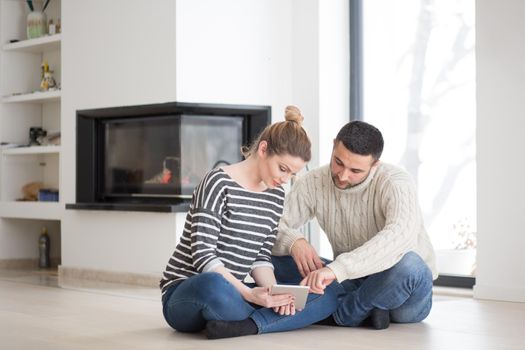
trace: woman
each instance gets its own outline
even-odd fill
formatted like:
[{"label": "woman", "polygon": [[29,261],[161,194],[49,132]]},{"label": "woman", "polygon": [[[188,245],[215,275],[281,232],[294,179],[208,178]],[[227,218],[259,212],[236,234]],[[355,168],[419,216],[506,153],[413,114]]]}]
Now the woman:
[{"label": "woman", "polygon": [[[197,332],[206,328],[208,338],[218,338],[289,330],[303,327],[325,318],[335,311],[337,298],[330,289],[323,295],[311,294],[304,311],[296,313],[291,295],[270,295],[268,288],[276,282],[271,261],[271,251],[276,238],[278,222],[282,214],[285,193],[281,186],[305,166],[311,157],[311,143],[301,124],[304,118],[297,107],[288,106],[285,111],[285,120],[266,127],[249,149],[244,150],[245,161],[210,171],[195,189],[181,239],[169,261],[160,284],[162,291],[163,313],[168,324],[176,330],[186,332]],[[243,282],[249,272],[256,285]]]}]

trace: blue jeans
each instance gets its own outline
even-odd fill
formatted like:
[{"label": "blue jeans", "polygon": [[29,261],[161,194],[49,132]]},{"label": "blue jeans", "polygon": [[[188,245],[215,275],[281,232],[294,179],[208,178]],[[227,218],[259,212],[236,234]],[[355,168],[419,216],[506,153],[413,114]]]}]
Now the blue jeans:
[{"label": "blue jeans", "polygon": [[294,316],[279,315],[270,308],[262,308],[245,301],[235,287],[219,274],[212,272],[207,272],[189,278],[169,288],[163,298],[163,314],[168,324],[173,328],[182,332],[196,332],[201,331],[209,320],[221,320],[232,321],[250,318],[254,321],[258,328],[259,333],[265,333],[286,331],[305,327],[327,317],[337,310],[338,304],[337,292],[335,287],[329,286],[323,295],[309,294],[305,308],[301,311],[296,312]]},{"label": "blue jeans", "polygon": [[[399,262],[389,269],[366,277],[340,282],[345,291],[339,298],[339,307],[333,315],[335,322],[342,326],[359,326],[369,315],[371,310],[376,308],[390,311],[390,318],[392,322],[401,323],[410,323],[419,322],[426,318],[432,308],[432,273],[424,261],[415,252],[407,252]],[[297,283],[302,279],[292,258],[288,256],[282,257],[273,256],[272,261],[274,265],[277,279],[292,283]]]}]

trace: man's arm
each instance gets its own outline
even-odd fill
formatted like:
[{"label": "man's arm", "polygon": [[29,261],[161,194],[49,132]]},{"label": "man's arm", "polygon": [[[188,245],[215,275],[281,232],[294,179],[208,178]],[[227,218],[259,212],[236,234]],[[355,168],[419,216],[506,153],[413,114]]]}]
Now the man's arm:
[{"label": "man's arm", "polygon": [[301,239],[296,240],[291,249],[291,255],[295,262],[302,277],[307,276],[311,272],[322,268],[324,265],[322,261],[319,257],[315,249],[303,238],[299,238]]},{"label": "man's arm", "polygon": [[310,272],[299,284],[305,286],[310,286],[310,292],[317,294],[324,294],[324,289],[336,279],[336,276],[332,270],[328,267],[323,267],[323,268]]},{"label": "man's arm", "polygon": [[404,254],[416,248],[418,233],[423,224],[414,185],[408,178],[386,184],[381,197],[376,200],[380,200],[386,219],[384,228],[368,241],[361,246],[349,252],[341,254],[328,266],[335,274],[339,282],[348,279],[353,279],[362,277],[386,270],[400,261]]},{"label": "man's arm", "polygon": [[291,255],[294,259],[302,276],[306,276],[309,272],[321,268],[323,264],[314,248],[308,243],[304,237],[298,230],[302,226],[315,216],[315,186],[313,182],[313,177],[308,174],[296,181],[290,192],[285,199],[283,214],[278,227],[277,239],[272,251],[273,255]]}]

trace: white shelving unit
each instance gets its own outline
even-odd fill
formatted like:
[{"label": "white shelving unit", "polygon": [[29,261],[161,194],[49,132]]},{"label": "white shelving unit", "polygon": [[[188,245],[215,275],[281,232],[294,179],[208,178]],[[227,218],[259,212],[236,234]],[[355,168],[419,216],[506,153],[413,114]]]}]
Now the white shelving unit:
[{"label": "white shelving unit", "polygon": [[61,97],[61,93],[60,89],[55,91],[49,91],[43,92],[37,91],[32,93],[28,93],[3,97],[2,99],[2,103],[43,103],[47,102],[60,101]]},{"label": "white shelving unit", "polygon": [[61,220],[63,211],[62,207],[59,202],[0,202],[0,210],[3,218],[22,219],[33,219],[52,220]]},{"label": "white shelving unit", "polygon": [[39,53],[49,51],[53,51],[60,50],[61,46],[61,41],[62,37],[61,34],[56,34],[54,35],[46,36],[38,38],[19,41],[20,42],[8,43],[3,46],[3,51],[15,51],[22,52]]},{"label": "white shelving unit", "polygon": [[14,155],[28,155],[43,154],[47,154],[60,153],[60,146],[51,145],[49,146],[41,146],[23,147],[11,148],[2,150],[2,154],[5,156]]},{"label": "white shelving unit", "polygon": [[[61,82],[61,66],[62,34],[48,35],[28,40],[26,34],[26,20],[29,9],[25,0],[0,0],[0,141],[5,144],[29,145],[29,131],[31,127],[41,127],[49,133],[61,131],[61,90],[40,91],[41,69],[43,62],[47,62],[59,87]],[[43,184],[43,188],[58,189],[60,198],[60,169],[61,145],[0,148],[0,242],[14,249],[7,255],[0,250],[0,259],[36,259],[38,235],[41,227],[46,226],[53,232],[52,247],[55,257],[60,256],[60,225],[64,210],[64,202],[22,201],[23,194],[22,189],[26,184],[34,182]],[[61,0],[52,0],[45,12],[48,20],[52,18],[55,24],[61,16]],[[38,0],[32,1],[36,9],[42,9],[42,3]]]},{"label": "white shelving unit", "polygon": [[[0,65],[1,94],[0,123],[1,141],[6,143],[25,144],[29,143],[29,127],[41,127],[46,130],[55,132],[60,130],[60,108],[61,90],[45,91],[39,91],[39,85],[41,77],[41,66],[44,61],[48,62],[58,84],[60,84],[61,48],[62,34],[55,34],[38,38],[14,42],[2,35],[2,42],[9,41],[2,46]],[[49,203],[38,203],[16,202],[22,196],[21,189],[25,184],[32,182],[40,182],[47,188],[59,188],[59,170],[60,146],[41,146],[5,149],[1,151],[0,204],[7,204],[13,201],[15,205],[8,206],[4,205],[0,206],[0,217],[13,217],[14,211],[18,208],[22,212],[19,217],[31,217],[30,211],[23,209],[30,205],[45,204],[47,209]],[[28,12],[24,2],[4,1],[2,5],[2,11],[17,11],[24,15]],[[2,34],[11,32],[11,28],[6,28],[2,25]],[[9,208],[9,214],[2,209]],[[2,13],[3,19],[8,13]],[[18,35],[24,35],[23,31]]]}]

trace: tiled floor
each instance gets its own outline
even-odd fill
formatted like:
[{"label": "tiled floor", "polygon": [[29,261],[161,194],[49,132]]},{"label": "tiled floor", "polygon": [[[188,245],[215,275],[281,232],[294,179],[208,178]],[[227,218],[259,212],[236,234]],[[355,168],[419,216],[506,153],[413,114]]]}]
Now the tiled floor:
[{"label": "tiled floor", "polygon": [[405,325],[393,324],[388,330],[376,331],[360,328],[345,328],[313,326],[298,331],[211,341],[205,339],[202,334],[184,334],[173,331],[167,326],[162,317],[158,290],[151,288],[89,283],[78,289],[57,288],[57,277],[54,271],[0,271],[0,349],[188,349],[225,349],[232,350],[242,348],[273,350],[286,349],[438,349],[525,349],[525,304],[473,300],[468,293],[459,294],[441,289],[436,291],[433,310],[425,322],[419,324]]}]

